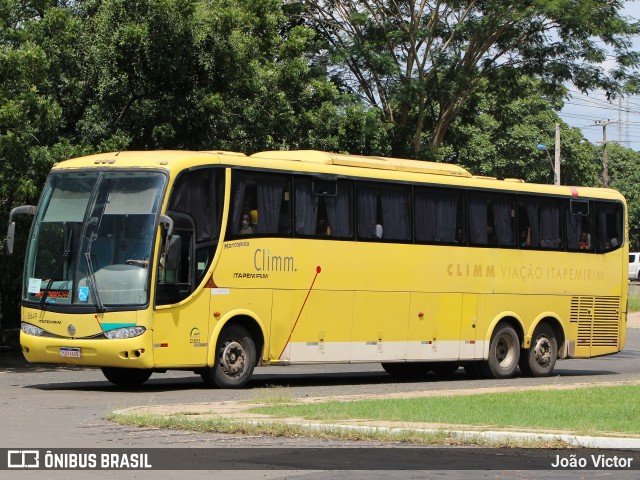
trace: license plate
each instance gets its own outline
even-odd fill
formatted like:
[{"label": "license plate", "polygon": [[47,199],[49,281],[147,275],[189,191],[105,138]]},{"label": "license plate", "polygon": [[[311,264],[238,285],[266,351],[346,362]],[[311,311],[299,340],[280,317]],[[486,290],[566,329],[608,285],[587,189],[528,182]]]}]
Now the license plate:
[{"label": "license plate", "polygon": [[74,348],[60,347],[60,357],[65,358],[81,358],[81,353],[79,348]]}]

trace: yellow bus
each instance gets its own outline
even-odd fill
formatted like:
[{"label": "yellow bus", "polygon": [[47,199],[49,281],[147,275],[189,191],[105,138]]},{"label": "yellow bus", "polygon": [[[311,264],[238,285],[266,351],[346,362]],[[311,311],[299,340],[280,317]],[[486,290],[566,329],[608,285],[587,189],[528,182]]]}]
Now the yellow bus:
[{"label": "yellow bus", "polygon": [[611,189],[528,184],[518,180],[476,177],[456,165],[399,159],[345,155],[315,151],[272,151],[246,155],[228,152],[155,151],[110,153],[63,161],[52,168],[38,205],[17,207],[10,214],[8,244],[12,250],[16,214],[34,214],[26,255],[21,310],[21,347],[28,362],[101,367],[107,379],[118,385],[141,385],[152,373],[174,369],[194,371],[209,385],[225,388],[246,386],[256,365],[378,362],[392,375],[450,374],[463,366],[470,375],[504,379],[517,374],[542,377],[552,373],[557,359],[592,357],[620,352],[625,344],[628,252],[625,199]]}]

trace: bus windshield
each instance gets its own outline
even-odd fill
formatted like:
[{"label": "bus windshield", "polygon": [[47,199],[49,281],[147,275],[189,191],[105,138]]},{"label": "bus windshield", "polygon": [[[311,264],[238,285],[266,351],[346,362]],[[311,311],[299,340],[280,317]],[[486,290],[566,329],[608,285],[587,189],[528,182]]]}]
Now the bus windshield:
[{"label": "bus windshield", "polygon": [[50,175],[42,195],[28,244],[23,300],[45,304],[61,304],[91,306],[128,305],[143,305],[148,302],[149,266],[153,248],[155,227],[166,180],[162,172],[81,172]]}]

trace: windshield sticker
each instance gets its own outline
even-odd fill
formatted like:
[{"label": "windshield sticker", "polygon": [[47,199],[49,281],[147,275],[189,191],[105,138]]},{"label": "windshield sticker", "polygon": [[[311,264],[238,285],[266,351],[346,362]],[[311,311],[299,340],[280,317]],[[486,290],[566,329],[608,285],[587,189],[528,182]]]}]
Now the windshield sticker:
[{"label": "windshield sticker", "polygon": [[42,280],[38,278],[30,278],[28,284],[28,293],[35,294],[39,294],[41,286]]},{"label": "windshield sticker", "polygon": [[89,292],[89,288],[87,287],[79,287],[78,290],[78,300],[82,302],[87,302],[88,300]]}]

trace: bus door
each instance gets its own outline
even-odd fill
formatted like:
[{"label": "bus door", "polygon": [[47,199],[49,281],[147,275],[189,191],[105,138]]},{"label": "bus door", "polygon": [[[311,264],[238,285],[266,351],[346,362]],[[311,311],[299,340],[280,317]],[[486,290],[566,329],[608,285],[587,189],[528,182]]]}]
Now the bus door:
[{"label": "bus door", "polygon": [[158,262],[156,293],[156,316],[154,324],[154,358],[157,366],[201,366],[206,364],[212,314],[210,313],[211,289],[203,288],[207,281],[206,275],[210,268],[220,238],[225,176],[224,170],[212,166],[183,171],[176,180],[169,199],[167,214],[173,221],[173,232],[171,244],[179,251],[179,255],[167,256],[171,261],[171,265]]},{"label": "bus door", "polygon": [[194,289],[194,283],[197,279],[194,261],[194,246],[192,231],[184,227],[181,221],[173,215],[177,227],[174,231],[179,240],[179,259],[176,265],[160,265],[158,271],[158,282],[156,288],[156,306],[153,341],[154,351],[154,362],[156,366],[202,366],[206,362],[209,333],[210,299],[211,295],[208,289]]}]

